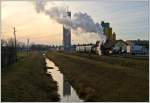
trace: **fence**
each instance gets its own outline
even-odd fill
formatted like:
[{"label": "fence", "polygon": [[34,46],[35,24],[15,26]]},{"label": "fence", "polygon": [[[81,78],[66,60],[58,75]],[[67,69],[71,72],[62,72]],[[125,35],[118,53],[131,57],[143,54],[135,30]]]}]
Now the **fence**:
[{"label": "fence", "polygon": [[17,53],[16,55],[16,49],[13,47],[6,46],[2,46],[1,49],[1,64],[2,68],[14,63],[15,63],[17,58],[16,57]]}]

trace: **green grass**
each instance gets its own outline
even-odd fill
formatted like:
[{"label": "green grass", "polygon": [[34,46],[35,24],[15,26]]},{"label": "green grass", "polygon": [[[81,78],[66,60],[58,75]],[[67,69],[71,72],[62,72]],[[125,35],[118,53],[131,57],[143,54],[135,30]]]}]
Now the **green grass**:
[{"label": "green grass", "polygon": [[[79,56],[72,54],[67,55],[67,54],[53,52],[49,52],[47,55],[59,66],[61,72],[63,72],[65,76],[69,79],[70,83],[73,85],[80,97],[84,99],[86,101],[135,101],[133,102],[140,101],[148,101],[149,94],[148,93],[148,87],[149,89],[148,82],[149,84],[148,75],[148,65],[147,63],[143,64],[145,61],[142,60],[138,62],[138,66],[136,66],[136,62],[137,62],[132,59],[127,58],[125,59],[117,57],[112,59],[112,57],[108,57],[104,58],[105,57],[99,57],[96,59],[84,57],[80,55],[81,56]],[[122,62],[129,62],[130,60],[131,65],[121,65]],[[146,68],[141,66],[140,65],[146,65]]]},{"label": "green grass", "polygon": [[17,58],[18,60],[23,58],[27,56],[27,52],[25,51],[21,51],[23,52],[17,52]]},{"label": "green grass", "polygon": [[53,81],[51,76],[50,75],[46,75],[45,68],[46,70],[44,58],[43,59],[42,55],[36,52],[34,52],[27,56],[25,58],[21,59],[14,64],[6,68],[5,69],[1,74],[2,74],[1,79],[1,100],[4,102],[32,102],[36,101],[40,102],[47,101],[57,101],[59,100],[59,96],[57,93],[57,85],[55,81]]},{"label": "green grass", "polygon": [[143,57],[135,57],[125,58],[121,57],[107,56],[102,56],[92,55],[80,53],[74,53],[70,55],[75,55],[77,56],[86,58],[98,61],[103,62],[110,64],[121,66],[133,68],[138,69],[143,71],[144,70],[148,72],[149,68],[148,70],[149,66],[149,62],[146,56],[145,58]]}]

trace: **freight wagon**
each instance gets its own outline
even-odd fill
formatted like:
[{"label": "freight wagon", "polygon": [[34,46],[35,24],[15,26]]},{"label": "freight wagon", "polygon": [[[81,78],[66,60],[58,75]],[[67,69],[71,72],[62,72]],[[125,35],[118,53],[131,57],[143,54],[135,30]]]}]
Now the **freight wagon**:
[{"label": "freight wagon", "polygon": [[101,42],[97,41],[96,44],[86,44],[80,45],[76,45],[76,52],[85,53],[90,53],[100,55],[101,54],[100,51],[100,43]]}]

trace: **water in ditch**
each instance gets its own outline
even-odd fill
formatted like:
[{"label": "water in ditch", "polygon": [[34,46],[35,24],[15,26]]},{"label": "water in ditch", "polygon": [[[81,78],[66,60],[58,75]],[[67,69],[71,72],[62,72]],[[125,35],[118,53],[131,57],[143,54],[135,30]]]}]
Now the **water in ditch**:
[{"label": "water in ditch", "polygon": [[47,73],[52,75],[52,78],[57,82],[58,88],[58,93],[60,96],[60,101],[63,102],[81,102],[84,100],[81,100],[75,90],[68,81],[66,77],[65,79],[65,76],[60,72],[58,67],[56,66],[54,62],[47,58],[44,60],[46,61]]}]

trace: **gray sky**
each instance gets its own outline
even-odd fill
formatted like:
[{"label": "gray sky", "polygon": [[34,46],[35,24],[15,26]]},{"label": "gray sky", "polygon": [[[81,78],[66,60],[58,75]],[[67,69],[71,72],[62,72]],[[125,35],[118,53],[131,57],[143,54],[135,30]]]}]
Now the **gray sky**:
[{"label": "gray sky", "polygon": [[[50,7],[54,5],[59,6],[68,6],[69,10],[71,10],[72,14],[76,12],[85,12],[89,14],[94,20],[96,22],[100,22],[103,20],[110,23],[110,25],[113,29],[113,32],[116,32],[117,36],[117,39],[121,39],[125,40],[132,39],[148,39],[148,15],[149,17],[148,1],[108,1],[101,1],[95,0],[89,1],[91,0],[85,1],[77,1],[73,0],[75,1],[60,1],[48,2],[47,7]],[[17,36],[20,41],[24,41],[28,38],[30,38],[32,42],[39,43],[50,44],[48,43],[55,44],[62,44],[62,25],[58,24],[57,22],[53,20],[43,13],[38,13],[36,12],[34,2],[25,1],[21,2],[17,1],[2,1],[2,14],[1,12],[2,18],[2,37],[5,38],[9,38],[13,36],[12,33],[12,27],[16,25],[17,32]],[[75,31],[72,31],[72,42],[75,43],[81,43],[94,42],[99,39],[97,35],[91,34],[78,34],[77,35]]]}]

